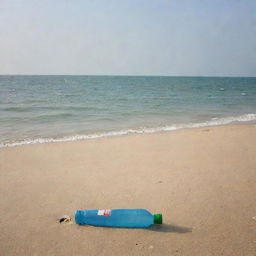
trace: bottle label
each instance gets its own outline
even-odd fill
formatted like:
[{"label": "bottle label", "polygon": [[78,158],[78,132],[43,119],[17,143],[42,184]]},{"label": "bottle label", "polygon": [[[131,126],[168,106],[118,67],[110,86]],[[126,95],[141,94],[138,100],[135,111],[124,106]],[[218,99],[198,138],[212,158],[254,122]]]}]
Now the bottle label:
[{"label": "bottle label", "polygon": [[104,209],[102,210],[98,210],[98,214],[96,215],[106,216],[110,216],[111,214],[111,210],[109,209]]}]

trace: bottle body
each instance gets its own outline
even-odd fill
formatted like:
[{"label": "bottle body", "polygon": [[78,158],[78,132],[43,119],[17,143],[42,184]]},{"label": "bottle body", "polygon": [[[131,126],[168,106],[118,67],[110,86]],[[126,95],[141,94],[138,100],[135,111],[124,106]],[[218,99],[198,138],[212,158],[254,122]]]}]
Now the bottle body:
[{"label": "bottle body", "polygon": [[75,216],[75,220],[77,224],[83,225],[104,226],[113,227],[142,228],[146,228],[154,224],[154,216],[148,211],[144,209],[114,209],[112,210],[92,210],[76,211]]}]

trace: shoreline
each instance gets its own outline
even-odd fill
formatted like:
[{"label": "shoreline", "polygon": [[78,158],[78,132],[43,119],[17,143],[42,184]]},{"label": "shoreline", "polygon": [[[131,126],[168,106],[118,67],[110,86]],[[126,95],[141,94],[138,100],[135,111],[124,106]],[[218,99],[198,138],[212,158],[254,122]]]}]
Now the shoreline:
[{"label": "shoreline", "polygon": [[88,134],[81,134],[71,135],[56,137],[45,137],[30,139],[19,140],[12,142],[0,142],[0,150],[3,148],[13,147],[38,144],[52,143],[71,142],[75,141],[92,140],[97,139],[118,137],[129,136],[144,134],[158,134],[165,133],[182,130],[187,130],[200,128],[230,126],[237,126],[256,125],[256,114],[244,114],[244,115],[233,117],[226,117],[218,118],[202,122],[192,123],[185,123],[152,127],[148,127],[130,128],[117,130],[97,132]]},{"label": "shoreline", "polygon": [[[256,148],[256,125],[227,125],[181,130],[171,132],[117,137],[61,143],[49,143],[0,149],[0,186],[1,192],[0,209],[4,217],[0,219],[0,249],[3,255],[150,255],[228,255],[237,256],[243,255],[254,256],[256,251],[256,222],[253,218],[256,214],[255,196],[256,190],[255,156]],[[77,209],[114,209],[117,208],[144,208],[154,213],[163,213],[163,224],[147,229],[121,229],[81,226],[74,224],[59,224],[57,220],[66,214],[72,216]]]}]

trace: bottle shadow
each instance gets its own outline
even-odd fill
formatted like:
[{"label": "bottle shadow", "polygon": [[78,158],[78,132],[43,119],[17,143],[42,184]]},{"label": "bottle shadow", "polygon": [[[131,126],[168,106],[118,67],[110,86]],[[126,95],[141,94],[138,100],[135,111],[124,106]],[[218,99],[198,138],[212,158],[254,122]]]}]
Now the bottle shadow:
[{"label": "bottle shadow", "polygon": [[153,227],[148,228],[148,230],[156,232],[164,232],[162,233],[166,232],[181,233],[190,233],[192,232],[192,228],[182,226],[167,224],[156,225],[158,224],[151,226]]}]

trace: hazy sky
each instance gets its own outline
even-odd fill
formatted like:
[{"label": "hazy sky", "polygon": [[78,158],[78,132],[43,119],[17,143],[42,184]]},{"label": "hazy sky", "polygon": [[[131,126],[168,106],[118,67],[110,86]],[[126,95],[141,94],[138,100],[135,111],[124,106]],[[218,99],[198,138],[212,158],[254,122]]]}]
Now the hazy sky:
[{"label": "hazy sky", "polygon": [[85,74],[130,75],[181,75],[240,76],[256,76],[256,0],[251,0],[0,0],[0,74]]}]

